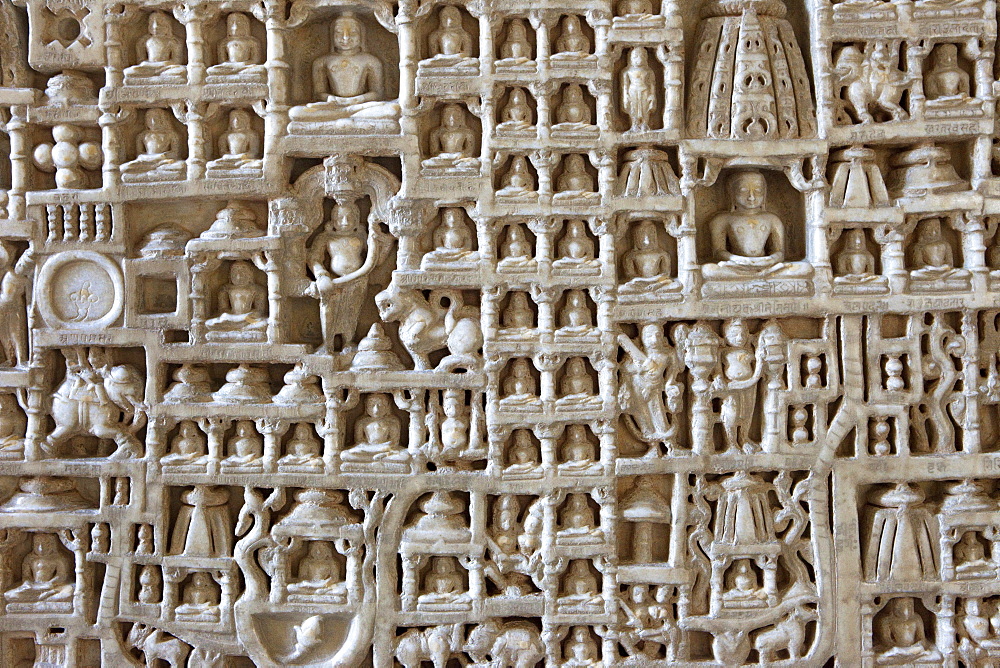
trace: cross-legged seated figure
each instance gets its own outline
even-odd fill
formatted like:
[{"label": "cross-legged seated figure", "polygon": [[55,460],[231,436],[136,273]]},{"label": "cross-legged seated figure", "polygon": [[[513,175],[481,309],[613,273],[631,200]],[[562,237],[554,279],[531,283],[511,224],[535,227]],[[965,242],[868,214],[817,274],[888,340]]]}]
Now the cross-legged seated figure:
[{"label": "cross-legged seated figure", "polygon": [[246,340],[261,341],[265,339],[265,332],[267,325],[267,312],[268,304],[266,288],[255,282],[252,265],[239,261],[231,264],[229,282],[220,289],[218,300],[219,315],[205,322],[210,333],[209,340]]},{"label": "cross-legged seated figure", "polygon": [[812,266],[803,262],[789,262],[785,260],[785,234],[783,222],[776,215],[766,211],[766,183],[762,174],[755,171],[738,172],[729,180],[729,190],[733,210],[715,215],[709,223],[712,251],[717,262],[704,264],[702,272],[706,280],[739,281],[761,278],[802,278],[812,276]]},{"label": "cross-legged seated figure", "polygon": [[32,540],[32,550],[24,559],[22,565],[22,584],[4,593],[8,604],[14,604],[20,608],[31,608],[50,610],[70,607],[74,586],[70,580],[73,575],[73,568],[68,557],[60,552],[56,536],[49,534],[35,534]]},{"label": "cross-legged seated figure", "polygon": [[261,172],[261,150],[262,144],[260,135],[252,128],[249,111],[237,108],[230,113],[228,129],[218,140],[218,158],[207,163],[207,172],[209,176],[228,177],[259,177]]},{"label": "cross-legged seated figure", "polygon": [[170,25],[170,19],[164,12],[154,11],[149,15],[147,33],[137,44],[139,63],[124,70],[125,84],[139,84],[162,83],[183,84],[186,80],[186,68],[182,63],[184,50],[183,41],[174,35]]},{"label": "cross-legged seated figure", "polygon": [[168,180],[176,180],[184,178],[186,166],[181,157],[182,136],[171,125],[169,114],[165,109],[153,108],[146,111],[144,121],[144,129],[136,138],[136,159],[122,164],[120,168],[124,182],[142,182]]},{"label": "cross-legged seated figure", "polygon": [[183,588],[182,603],[176,610],[176,616],[178,620],[191,621],[218,621],[219,613],[217,591],[208,573],[202,572],[195,572],[191,577],[191,581]]},{"label": "cross-legged seated figure", "polygon": [[296,579],[288,585],[288,591],[295,598],[309,598],[315,596],[332,595],[344,589],[340,566],[334,555],[333,546],[327,541],[314,541],[309,543],[306,553],[299,562]]},{"label": "cross-legged seated figure", "polygon": [[250,18],[245,14],[235,12],[227,16],[227,34],[218,47],[218,64],[208,67],[206,81],[210,83],[222,82],[233,80],[242,82],[259,81],[263,82],[266,78],[266,73],[263,65],[259,64],[261,57],[261,47],[257,39],[252,36]]},{"label": "cross-legged seated figure", "polygon": [[401,447],[401,424],[399,419],[391,413],[389,398],[384,394],[374,394],[367,397],[365,405],[366,414],[355,423],[355,445],[340,454],[344,463],[356,464],[393,463],[406,462],[409,458],[409,453]]},{"label": "cross-legged seated figure", "polygon": [[332,53],[314,60],[312,71],[314,95],[324,100],[292,108],[288,115],[293,122],[289,131],[304,130],[303,123],[318,123],[323,125],[322,130],[341,130],[355,127],[367,130],[380,130],[398,132],[399,105],[397,100],[385,100],[383,64],[377,57],[367,52],[364,45],[364,29],[360,20],[352,13],[344,13],[334,21],[332,32]]}]

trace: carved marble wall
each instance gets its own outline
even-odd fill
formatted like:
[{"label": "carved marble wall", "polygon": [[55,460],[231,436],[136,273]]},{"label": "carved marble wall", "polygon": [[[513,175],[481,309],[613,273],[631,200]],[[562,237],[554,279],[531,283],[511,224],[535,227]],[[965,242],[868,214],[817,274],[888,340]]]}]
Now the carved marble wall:
[{"label": "carved marble wall", "polygon": [[0,356],[0,667],[425,666],[1000,666],[1000,131],[997,127],[996,3],[983,0],[398,0],[0,0]]}]

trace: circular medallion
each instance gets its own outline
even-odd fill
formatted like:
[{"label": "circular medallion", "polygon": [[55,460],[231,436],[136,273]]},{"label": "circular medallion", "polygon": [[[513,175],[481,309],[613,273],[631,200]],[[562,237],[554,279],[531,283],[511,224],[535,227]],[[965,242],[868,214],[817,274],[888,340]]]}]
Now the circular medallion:
[{"label": "circular medallion", "polygon": [[38,302],[39,310],[50,327],[72,329],[92,329],[110,326],[121,314],[123,302],[123,279],[118,265],[106,256],[91,251],[68,251],[51,256],[40,272]]}]

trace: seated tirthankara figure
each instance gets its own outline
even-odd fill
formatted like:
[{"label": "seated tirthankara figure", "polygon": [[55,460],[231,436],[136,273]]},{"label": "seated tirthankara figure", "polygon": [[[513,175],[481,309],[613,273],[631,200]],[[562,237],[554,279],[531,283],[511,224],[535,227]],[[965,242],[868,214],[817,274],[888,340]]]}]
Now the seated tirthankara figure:
[{"label": "seated tirthankara figure", "polygon": [[965,289],[969,288],[969,271],[954,267],[954,254],[952,246],[942,235],[941,218],[930,218],[920,222],[917,228],[917,237],[912,246],[912,269],[910,273],[910,288],[920,291],[931,291]]},{"label": "seated tirthankara figure", "polygon": [[422,161],[422,165],[425,169],[455,171],[472,171],[478,173],[479,158],[475,156],[476,145],[474,132],[468,127],[465,112],[460,104],[450,103],[443,107],[441,115],[441,125],[430,134],[430,149],[431,157]]},{"label": "seated tirthankara figure", "polygon": [[590,53],[590,40],[584,33],[579,16],[570,14],[563,17],[560,26],[559,36],[556,40],[555,45],[556,49],[552,56],[553,60],[569,60],[586,58]]},{"label": "seated tirthankara figure", "polygon": [[522,330],[508,334],[523,335],[527,334],[526,330],[534,329],[535,322],[535,316],[530,306],[527,293],[518,291],[511,293],[509,301],[501,316],[501,326],[506,330]]},{"label": "seated tirthankara figure", "polygon": [[523,227],[518,224],[507,225],[506,234],[500,249],[500,258],[497,269],[518,270],[529,270],[537,268],[537,264],[533,256],[533,246],[528,239]]},{"label": "seated tirthankara figure", "polygon": [[595,246],[593,240],[587,235],[585,222],[581,219],[572,219],[567,222],[565,232],[557,244],[557,258],[553,263],[553,268],[585,270],[589,273],[599,271],[601,265],[595,258]]},{"label": "seated tirthankara figure", "polygon": [[536,392],[535,380],[531,374],[527,359],[519,358],[513,361],[510,374],[503,382],[504,396],[500,401],[506,405],[515,405],[524,407],[536,404],[538,399]]},{"label": "seated tirthankara figure", "polygon": [[580,559],[571,561],[569,569],[563,579],[562,591],[558,604],[561,609],[586,607],[601,605],[602,600],[598,586],[598,581],[591,571],[586,561]]},{"label": "seated tirthankara figure", "polygon": [[0,394],[0,459],[19,458],[23,452],[23,446],[27,424],[27,419],[25,415],[20,409],[12,393],[8,393]]},{"label": "seated tirthankara figure", "polygon": [[250,112],[242,109],[236,109],[230,112],[228,130],[219,138],[218,151],[220,157],[207,163],[206,167],[208,176],[225,178],[252,177],[260,177],[262,168],[261,155],[261,136],[252,128]]},{"label": "seated tirthankara figure", "polygon": [[623,18],[627,19],[631,22],[638,21],[648,21],[656,18],[653,12],[653,3],[649,0],[621,0],[617,6],[617,16]]},{"label": "seated tirthankara figure", "polygon": [[149,15],[147,35],[138,41],[137,50],[139,64],[124,69],[125,84],[147,85],[152,84],[186,84],[186,67],[182,62],[184,55],[184,42],[173,34],[170,18],[165,12],[155,11]]},{"label": "seated tirthankara figure", "polygon": [[465,590],[465,581],[459,570],[454,557],[434,556],[431,562],[431,570],[424,576],[423,587],[417,601],[418,608],[437,610],[466,608],[472,604]]},{"label": "seated tirthankara figure", "polygon": [[358,131],[398,132],[400,108],[397,100],[385,101],[383,64],[377,57],[367,52],[364,43],[364,29],[360,20],[352,13],[344,13],[334,21],[332,31],[332,53],[314,60],[312,71],[314,95],[325,100],[291,108],[288,115],[293,122],[289,126],[289,132],[320,134],[329,132]]},{"label": "seated tirthankara figure", "polygon": [[574,405],[587,404],[600,401],[600,397],[595,395],[593,379],[587,372],[583,357],[575,357],[569,359],[565,367],[564,375],[560,384],[560,396],[557,401],[561,405]]},{"label": "seated tirthankara figure", "polygon": [[593,125],[591,111],[584,98],[582,86],[576,82],[566,86],[563,91],[561,101],[555,112],[555,124],[552,129],[555,132],[575,132],[596,130],[596,126]]},{"label": "seated tirthankara figure", "polygon": [[247,471],[260,470],[262,466],[263,440],[256,430],[252,422],[244,420],[237,423],[235,437],[229,442],[229,449],[230,455],[223,460],[221,465],[224,471]]},{"label": "seated tirthankara figure", "polygon": [[563,171],[556,183],[556,197],[578,197],[586,194],[597,196],[594,190],[594,179],[586,172],[586,162],[583,155],[577,154],[570,154],[565,158]]},{"label": "seated tirthankara figure", "polygon": [[473,45],[472,39],[463,27],[461,11],[454,5],[444,5],[438,15],[438,27],[429,35],[428,42],[430,58],[420,61],[419,68],[422,70],[430,68],[447,68],[452,74],[455,69],[474,68],[478,71],[478,60],[471,57]]},{"label": "seated tirthankara figure", "polygon": [[286,447],[286,454],[278,460],[278,469],[310,472],[323,469],[323,461],[321,457],[321,443],[317,438],[311,425],[307,423],[298,423],[295,428],[293,434]]},{"label": "seated tirthankara figure", "polygon": [[970,75],[960,67],[958,60],[958,45],[950,43],[942,43],[933,49],[931,59],[933,64],[928,72],[924,76],[924,91],[928,101],[930,107],[951,106],[970,100]]},{"label": "seated tirthankara figure", "polygon": [[556,334],[567,335],[575,335],[588,333],[594,328],[592,313],[587,304],[587,299],[585,293],[577,288],[566,292],[566,301],[560,313],[559,322],[560,329]]},{"label": "seated tirthankara figure", "polygon": [[739,559],[732,565],[727,573],[726,586],[722,599],[723,607],[733,609],[759,608],[767,606],[767,594],[759,584],[757,572],[751,567],[749,559]]},{"label": "seated tirthankara figure", "polygon": [[529,169],[526,155],[514,155],[506,172],[501,179],[501,187],[496,193],[496,197],[522,197],[533,193],[535,187],[534,178]]},{"label": "seated tirthankara figure", "polygon": [[880,292],[887,289],[887,279],[875,273],[875,256],[867,249],[864,230],[855,228],[846,230],[843,246],[834,260],[835,277],[834,282],[839,291],[860,292]]},{"label": "seated tirthankara figure", "polygon": [[785,262],[785,235],[783,222],[775,215],[766,210],[766,183],[762,174],[754,170],[736,173],[729,181],[729,190],[733,210],[716,214],[709,223],[712,250],[718,262],[705,264],[702,271],[704,278],[711,281],[733,281],[741,283],[756,279],[789,278],[804,278],[812,275],[812,268],[807,262]]},{"label": "seated tirthankara figure", "polygon": [[500,60],[496,62],[497,67],[509,67],[526,63],[532,59],[532,48],[528,39],[527,30],[523,18],[512,18],[508,24],[506,36],[500,50]]},{"label": "seated tirthankara figure", "polygon": [[71,581],[74,575],[74,569],[69,557],[61,552],[57,536],[50,534],[34,534],[32,541],[32,551],[23,559],[21,572],[22,583],[4,594],[9,612],[26,611],[67,612],[72,611],[72,600],[74,585]]},{"label": "seated tirthankara figure", "polygon": [[182,603],[176,610],[175,616],[178,621],[192,621],[215,622],[219,621],[218,594],[217,589],[208,573],[202,572],[195,572],[191,577],[191,581],[183,588]]},{"label": "seated tirthankara figure", "polygon": [[533,441],[529,430],[521,428],[514,430],[511,436],[512,443],[508,455],[507,465],[504,471],[504,475],[510,477],[540,477],[543,473],[539,458],[539,452]]},{"label": "seated tirthankara figure", "polygon": [[145,128],[136,139],[136,159],[122,164],[120,168],[124,182],[146,182],[184,179],[186,166],[184,161],[180,158],[182,142],[181,136],[171,125],[170,117],[166,109],[152,108],[146,111],[144,121]]},{"label": "seated tirthankara figure", "polygon": [[985,550],[975,531],[967,531],[953,548],[955,571],[958,579],[966,579],[986,577],[993,577],[997,571],[997,566],[987,559]]},{"label": "seated tirthankara figure", "polygon": [[186,420],[181,422],[178,435],[171,441],[169,453],[161,459],[161,465],[165,467],[175,467],[180,466],[203,467],[208,459],[206,452],[206,442],[205,437],[193,421]]},{"label": "seated tirthankara figure", "polygon": [[643,292],[664,288],[679,287],[678,282],[670,276],[672,269],[672,257],[660,246],[657,227],[652,220],[644,220],[634,227],[632,233],[632,248],[625,253],[623,260],[623,273],[628,282],[623,288],[628,291]]},{"label": "seated tirthankara figure", "polygon": [[287,587],[290,600],[307,599],[323,596],[343,595],[346,585],[343,581],[339,562],[337,561],[333,547],[328,541],[311,541],[306,553],[298,563],[297,576]]},{"label": "seated tirthankara figure", "polygon": [[528,103],[527,94],[523,88],[511,88],[507,102],[501,110],[499,118],[500,122],[495,128],[498,133],[534,134],[532,109]]},{"label": "seated tirthankara figure", "polygon": [[464,210],[457,207],[449,207],[441,210],[441,223],[434,232],[433,241],[435,248],[422,258],[421,269],[448,268],[464,268],[470,264],[478,261],[478,254],[472,249],[473,239],[471,231],[466,223]]},{"label": "seated tirthankara figure", "polygon": [[409,452],[401,447],[401,422],[391,411],[389,397],[384,394],[372,394],[367,397],[365,404],[366,415],[355,422],[354,439],[355,445],[340,453],[344,470],[367,470],[379,466],[407,470],[406,464],[410,457]]},{"label": "seated tirthankara figure", "polygon": [[586,426],[581,424],[573,424],[566,429],[566,439],[561,448],[562,462],[559,466],[560,472],[575,474],[600,473],[601,465],[596,459],[596,446],[588,437]]},{"label": "seated tirthankara figure", "polygon": [[231,264],[229,282],[221,287],[218,294],[218,305],[219,315],[206,321],[208,332],[207,338],[211,341],[264,341],[266,337],[268,300],[266,288],[254,281],[254,268],[248,262],[236,261]]},{"label": "seated tirthankara figure", "polygon": [[266,72],[264,66],[259,63],[261,59],[261,48],[259,42],[251,34],[250,18],[243,13],[235,12],[228,15],[226,36],[218,46],[218,64],[208,67],[206,71],[206,82],[211,83],[223,83],[231,81],[242,83],[266,82]]},{"label": "seated tirthankara figure", "polygon": [[900,665],[913,666],[915,661],[930,661],[941,657],[926,636],[925,622],[915,609],[914,599],[909,597],[892,598],[875,619],[874,632],[876,643],[876,649],[880,651],[876,661],[882,665]]},{"label": "seated tirthankara figure", "polygon": [[565,506],[560,516],[560,526],[557,536],[557,542],[565,544],[591,544],[603,541],[603,532],[595,524],[594,514],[587,501],[587,496],[579,493],[573,493],[568,496]]},{"label": "seated tirthankara figure", "polygon": [[574,626],[571,631],[571,637],[566,641],[563,651],[565,661],[561,665],[565,668],[596,668],[602,665],[599,648],[594,640],[588,627],[584,626]]}]

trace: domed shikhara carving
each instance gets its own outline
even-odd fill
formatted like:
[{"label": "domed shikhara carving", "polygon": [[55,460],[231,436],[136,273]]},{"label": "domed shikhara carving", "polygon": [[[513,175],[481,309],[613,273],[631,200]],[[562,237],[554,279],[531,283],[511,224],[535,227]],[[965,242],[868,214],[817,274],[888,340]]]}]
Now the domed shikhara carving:
[{"label": "domed shikhara carving", "polygon": [[73,666],[474,668],[730,666],[1000,666],[1000,131],[997,127],[996,7],[982,0],[574,0],[569,3],[285,0],[0,0],[0,363],[0,668]]}]

